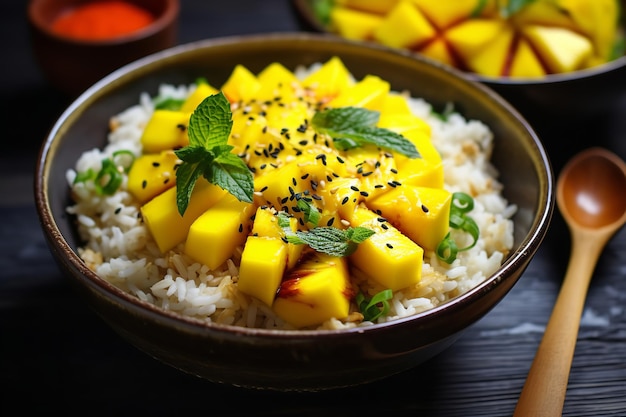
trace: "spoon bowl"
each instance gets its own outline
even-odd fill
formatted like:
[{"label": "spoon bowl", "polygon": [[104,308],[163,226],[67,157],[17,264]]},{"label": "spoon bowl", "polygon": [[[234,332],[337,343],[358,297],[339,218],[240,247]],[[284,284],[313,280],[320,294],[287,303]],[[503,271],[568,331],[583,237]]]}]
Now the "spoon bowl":
[{"label": "spoon bowl", "polygon": [[626,222],[626,163],[615,154],[605,149],[596,147],[585,150],[577,155],[565,165],[557,181],[556,197],[558,207],[571,233],[571,255],[565,277],[551,316],[531,367],[516,408],[514,416],[561,416],[582,313],[589,284],[601,252],[608,241]]}]

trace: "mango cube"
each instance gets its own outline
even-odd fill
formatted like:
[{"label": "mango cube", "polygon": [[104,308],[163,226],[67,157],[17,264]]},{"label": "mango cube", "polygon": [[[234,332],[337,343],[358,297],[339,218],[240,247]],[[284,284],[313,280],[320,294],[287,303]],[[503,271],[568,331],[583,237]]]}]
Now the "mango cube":
[{"label": "mango cube", "polygon": [[283,102],[287,103],[294,100],[300,84],[294,73],[279,63],[275,62],[270,64],[257,75],[257,79],[260,83],[260,87],[257,91],[256,95],[256,99],[260,101],[272,100],[278,96]]},{"label": "mango cube", "polygon": [[247,102],[254,98],[261,85],[256,76],[252,72],[242,65],[239,64],[235,66],[228,79],[223,85],[221,89],[231,103],[242,101]]},{"label": "mango cube", "polygon": [[347,259],[316,252],[308,252],[303,257],[304,259],[292,270],[286,274],[278,290],[273,306],[274,312],[281,318],[297,328],[318,325],[331,318],[345,318],[349,313],[351,293],[347,263]]},{"label": "mango cube", "polygon": [[385,17],[383,21],[374,32],[374,39],[385,45],[397,48],[406,48],[415,47],[424,43],[436,36],[436,30],[424,15],[415,6],[410,0],[401,0]]},{"label": "mango cube", "polygon": [[403,135],[413,143],[420,154],[420,158],[410,158],[400,155],[396,156],[396,161],[398,168],[398,172],[397,179],[400,183],[417,186],[435,188],[443,188],[444,184],[444,173],[443,162],[441,156],[431,141],[430,130],[426,131],[422,129],[418,128],[403,133]]},{"label": "mango cube", "polygon": [[419,282],[421,278],[424,252],[422,248],[375,213],[364,207],[358,207],[354,213],[351,222],[352,227],[361,226],[372,230],[376,233],[358,245],[357,249],[350,257],[350,262],[379,284],[394,291],[410,286]]},{"label": "mango cube", "polygon": [[140,203],[144,203],[162,192],[175,185],[176,181],[175,174],[175,169],[181,162],[172,150],[167,150],[156,154],[144,154],[136,158],[128,174],[128,181],[127,185],[129,192],[135,196]]},{"label": "mango cube", "polygon": [[377,76],[371,75],[366,75],[363,79],[343,91],[336,97],[328,103],[328,107],[340,107],[353,106],[366,108],[372,110],[379,110],[383,105],[386,97],[390,90],[390,84],[386,81]]},{"label": "mango cube", "polygon": [[192,113],[203,100],[209,96],[218,93],[217,89],[206,83],[199,83],[196,87],[194,91],[188,96],[183,104],[180,109],[181,112]]},{"label": "mango cube", "polygon": [[334,56],[327,61],[317,70],[306,77],[302,82],[302,86],[312,88],[316,98],[320,100],[327,100],[337,95],[354,83],[352,76],[340,58]]},{"label": "mango cube", "polygon": [[279,238],[275,238],[256,236],[249,236],[246,241],[242,255],[239,271],[238,287],[239,291],[257,298],[268,306],[272,306],[275,297],[287,265],[287,244]]},{"label": "mango cube", "polygon": [[366,40],[370,39],[374,31],[383,21],[383,17],[374,14],[368,13],[362,11],[344,7],[336,7],[331,10],[330,19],[331,24],[338,34],[348,39],[357,40]]},{"label": "mango cube", "polygon": [[[258,207],[254,216],[254,220],[251,235],[276,239],[286,244],[287,252],[286,268],[290,269],[294,267],[298,261],[305,246],[303,245],[284,242],[285,232],[279,223],[278,217],[271,209],[264,207]],[[298,220],[294,217],[289,217],[289,227],[293,233],[298,230]]]},{"label": "mango cube", "polygon": [[187,134],[187,129],[189,122],[190,114],[185,112],[168,110],[156,109],[145,127],[141,137],[141,142],[144,153],[157,153],[166,150],[174,149],[186,146],[189,140]]},{"label": "mango cube", "polygon": [[204,212],[191,224],[185,245],[185,253],[196,261],[206,265],[211,269],[215,269],[232,256],[236,247],[244,243],[248,234],[252,214],[255,206],[250,203],[240,201],[230,193],[226,193],[222,198]]},{"label": "mango cube", "polygon": [[193,191],[186,211],[183,216],[179,215],[176,199],[176,187],[171,188],[153,198],[141,207],[141,211],[143,219],[151,233],[159,249],[163,253],[173,248],[186,239],[191,225],[196,218],[219,200],[226,192],[221,188],[201,178],[196,184]]},{"label": "mango cube", "polygon": [[451,193],[444,189],[402,185],[387,192],[367,202],[367,206],[378,213],[425,250],[434,250],[449,231],[449,222],[451,199]]},{"label": "mango cube", "polygon": [[539,25],[532,25],[525,28],[523,33],[532,46],[538,51],[543,58],[548,68],[552,72],[567,72],[576,70],[582,68],[586,61],[593,56],[593,45],[589,39],[584,36],[563,28],[538,26]]}]

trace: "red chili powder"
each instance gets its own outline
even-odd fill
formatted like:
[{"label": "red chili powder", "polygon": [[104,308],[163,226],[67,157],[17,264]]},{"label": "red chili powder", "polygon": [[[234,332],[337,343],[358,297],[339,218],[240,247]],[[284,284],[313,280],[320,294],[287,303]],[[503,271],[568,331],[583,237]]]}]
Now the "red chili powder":
[{"label": "red chili powder", "polygon": [[154,16],[146,10],[123,1],[107,0],[81,5],[64,13],[53,22],[52,29],[55,33],[69,37],[87,40],[101,40],[113,38],[129,34],[146,26],[155,20]]}]

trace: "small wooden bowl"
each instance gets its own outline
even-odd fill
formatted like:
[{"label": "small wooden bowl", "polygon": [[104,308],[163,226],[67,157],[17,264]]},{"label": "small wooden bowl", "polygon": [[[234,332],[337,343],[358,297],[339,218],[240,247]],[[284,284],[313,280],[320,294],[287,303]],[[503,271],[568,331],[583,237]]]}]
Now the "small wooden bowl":
[{"label": "small wooden bowl", "polygon": [[155,18],[151,24],[130,34],[105,40],[86,40],[62,36],[52,31],[51,25],[59,15],[69,9],[89,3],[94,0],[31,0],[28,6],[27,13],[34,56],[48,81],[56,88],[72,96],[77,95],[98,80],[116,69],[141,57],[175,45],[177,40],[177,30],[179,11],[179,0],[124,0],[129,3],[150,12]]}]

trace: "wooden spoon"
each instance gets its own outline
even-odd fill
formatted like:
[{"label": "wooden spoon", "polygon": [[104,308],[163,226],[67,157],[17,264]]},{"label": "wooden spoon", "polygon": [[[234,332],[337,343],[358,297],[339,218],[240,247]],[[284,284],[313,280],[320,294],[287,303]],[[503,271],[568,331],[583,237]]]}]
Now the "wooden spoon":
[{"label": "wooden spoon", "polygon": [[590,280],[603,248],[612,236],[626,221],[626,165],[618,156],[603,148],[591,148],[575,156],[563,169],[557,183],[556,197],[558,206],[571,234],[572,243],[570,260],[562,286],[516,407],[514,417],[561,416],[582,313]]}]

